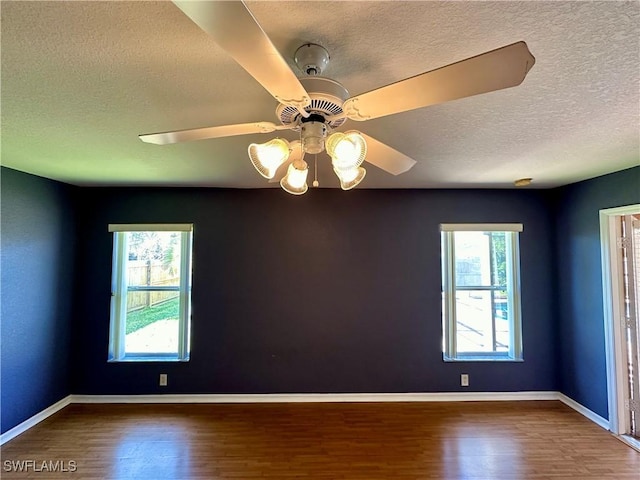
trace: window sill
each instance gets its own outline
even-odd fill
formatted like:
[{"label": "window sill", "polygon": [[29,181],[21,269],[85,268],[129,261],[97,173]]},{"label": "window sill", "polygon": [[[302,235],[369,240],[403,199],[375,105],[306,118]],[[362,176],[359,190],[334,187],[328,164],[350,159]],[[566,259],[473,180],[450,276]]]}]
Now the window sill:
[{"label": "window sill", "polygon": [[443,356],[443,361],[447,363],[472,362],[504,362],[521,363],[525,360],[521,358],[516,358],[504,356],[479,356],[470,355],[466,356],[451,357]]},{"label": "window sill", "polygon": [[189,358],[182,359],[175,357],[163,357],[146,356],[142,357],[127,357],[120,359],[109,358],[107,363],[132,363],[147,362],[164,363],[168,362],[172,363],[179,362],[189,362]]}]

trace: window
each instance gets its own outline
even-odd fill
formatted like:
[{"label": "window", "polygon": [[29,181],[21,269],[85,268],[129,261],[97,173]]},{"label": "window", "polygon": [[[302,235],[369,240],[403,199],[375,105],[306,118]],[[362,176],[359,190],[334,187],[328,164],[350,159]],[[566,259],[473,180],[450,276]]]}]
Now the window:
[{"label": "window", "polygon": [[113,251],[109,361],[185,361],[189,359],[189,342],[191,299],[191,268],[192,224],[169,224],[125,225],[109,225],[109,231],[114,234]]},{"label": "window", "polygon": [[513,361],[522,360],[522,353],[518,232],[522,231],[522,224],[442,224],[441,229],[442,253],[443,344],[444,361],[477,360],[500,360]]}]

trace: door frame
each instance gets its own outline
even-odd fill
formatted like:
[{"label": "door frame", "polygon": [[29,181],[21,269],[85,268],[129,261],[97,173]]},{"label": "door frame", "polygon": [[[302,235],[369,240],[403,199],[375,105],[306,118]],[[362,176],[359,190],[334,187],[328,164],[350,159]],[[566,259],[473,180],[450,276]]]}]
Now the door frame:
[{"label": "door frame", "polygon": [[604,209],[599,211],[601,250],[605,344],[606,362],[609,428],[612,433],[619,435],[626,434],[627,424],[625,401],[627,397],[626,393],[625,368],[626,353],[623,346],[622,329],[621,321],[623,313],[618,300],[623,294],[618,263],[616,259],[618,254],[616,242],[610,240],[616,238],[615,223],[615,218],[621,216],[640,213],[640,204]]}]

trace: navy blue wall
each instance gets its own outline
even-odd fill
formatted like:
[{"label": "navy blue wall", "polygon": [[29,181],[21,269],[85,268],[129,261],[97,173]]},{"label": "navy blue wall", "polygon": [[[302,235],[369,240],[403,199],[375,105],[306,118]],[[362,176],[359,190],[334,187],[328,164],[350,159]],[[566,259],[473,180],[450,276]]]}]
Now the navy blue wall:
[{"label": "navy blue wall", "polygon": [[[276,189],[260,190],[83,188],[79,214],[80,236],[78,253],[79,283],[75,328],[80,339],[74,346],[74,394],[319,392],[420,392],[459,391],[459,373],[470,373],[471,387],[465,391],[554,390],[558,389],[554,305],[554,224],[544,191],[486,190],[354,191],[316,190],[297,198]],[[194,258],[192,348],[191,362],[169,364],[107,363],[112,239],[106,227],[109,223],[194,222]],[[525,232],[521,236],[524,363],[443,363],[441,351],[440,250],[440,222],[523,222]],[[169,387],[158,387],[158,373],[169,373]]]},{"label": "navy blue wall", "polygon": [[557,220],[557,255],[559,324],[558,328],[560,342],[557,348],[561,354],[561,368],[560,388],[563,393],[604,418],[608,418],[602,283],[599,213],[601,209],[640,203],[640,167],[623,171],[567,186],[556,190]]},{"label": "navy blue wall", "polygon": [[73,209],[72,189],[59,183],[3,168],[1,172],[1,346],[1,429],[3,433],[71,393],[69,379],[69,363],[71,315],[74,278],[73,274],[75,231]]},{"label": "navy blue wall", "polygon": [[[640,167],[550,191],[510,190],[337,191],[316,189],[297,199],[277,190],[159,189],[79,189],[2,168],[2,428],[3,432],[72,392],[91,394],[165,393],[348,392],[459,391],[459,373],[471,373],[471,391],[559,390],[600,415],[607,418],[598,209],[640,202]],[[195,222],[192,358],[187,364],[108,364],[107,359],[112,239],[106,224],[123,222]],[[521,238],[522,294],[525,363],[443,363],[441,358],[440,253],[438,226],[442,222],[524,222]],[[169,373],[169,387],[157,387],[159,372]],[[78,283],[73,288],[74,256]],[[74,325],[69,327],[73,299]]]}]

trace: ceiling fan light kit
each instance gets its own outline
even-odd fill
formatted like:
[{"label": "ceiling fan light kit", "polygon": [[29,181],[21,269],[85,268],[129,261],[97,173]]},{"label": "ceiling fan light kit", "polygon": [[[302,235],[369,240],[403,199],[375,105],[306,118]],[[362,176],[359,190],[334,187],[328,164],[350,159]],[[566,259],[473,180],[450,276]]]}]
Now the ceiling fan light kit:
[{"label": "ceiling fan light kit", "polygon": [[333,133],[327,140],[327,152],[332,159],[333,167],[338,170],[349,170],[359,167],[365,159],[367,151],[367,147],[366,142],[362,135],[357,131],[349,131],[344,134],[339,132]]},{"label": "ceiling fan light kit", "polygon": [[336,132],[348,119],[362,121],[516,86],[522,83],[535,61],[525,42],[521,41],[351,97],[345,87],[335,80],[318,76],[328,67],[330,56],[326,49],[319,45],[307,43],[295,50],[294,62],[307,77],[297,78],[243,1],[218,1],[196,2],[175,0],[174,4],[205,32],[277,100],[276,115],[282,123],[258,122],[139,135],[141,141],[162,145],[187,141],[247,134],[270,133],[279,130],[291,130],[299,133],[299,141],[291,142],[278,137],[262,144],[251,143],[248,148],[250,160],[260,175],[268,179],[279,177],[287,164],[286,173],[279,183],[288,194],[301,195],[307,191],[308,164],[304,161],[304,153],[317,154],[326,150],[343,190],[353,189],[365,178],[366,171],[361,165],[366,161],[393,175],[401,174],[413,167],[416,161],[385,144],[356,130]]},{"label": "ceiling fan light kit", "polygon": [[340,181],[340,185],[342,190],[349,190],[361,183],[364,178],[366,174],[366,170],[361,167],[351,168],[353,169],[342,170],[334,169],[335,174],[336,174]]},{"label": "ceiling fan light kit", "polygon": [[258,172],[264,177],[268,179],[273,178],[277,170],[287,159],[290,153],[290,148],[289,143],[285,139],[275,138],[263,144],[257,144],[253,143],[248,146],[248,151],[251,162]]},{"label": "ceiling fan light kit", "polygon": [[281,187],[288,193],[295,195],[302,195],[309,189],[306,181],[308,174],[308,164],[303,160],[296,160],[289,165],[287,173],[280,183]]},{"label": "ceiling fan light kit", "polygon": [[316,154],[321,153],[324,149],[325,138],[327,133],[327,128],[324,122],[324,117],[318,114],[314,113],[307,118],[301,118],[300,132],[303,151],[310,154]]}]

